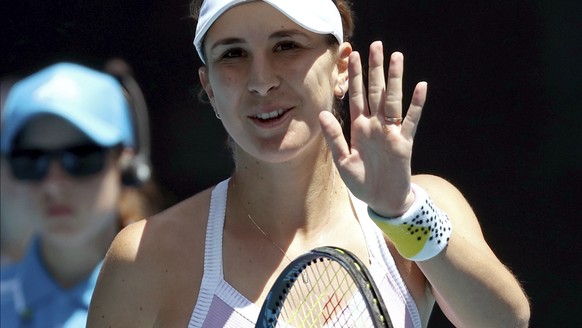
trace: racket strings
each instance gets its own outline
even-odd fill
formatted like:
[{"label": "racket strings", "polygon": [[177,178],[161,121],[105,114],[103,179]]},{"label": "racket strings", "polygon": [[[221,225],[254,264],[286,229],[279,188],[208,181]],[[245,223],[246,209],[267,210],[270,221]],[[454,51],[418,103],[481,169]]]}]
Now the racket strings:
[{"label": "racket strings", "polygon": [[314,300],[308,309],[310,313],[310,318],[317,318],[317,320],[313,320],[311,325],[305,324],[306,319],[302,323],[302,327],[314,327],[314,324],[322,320],[324,326],[331,320],[338,309],[341,309],[341,303],[344,296],[351,286],[347,285],[346,276],[340,267],[334,267],[335,262],[327,260],[319,263],[327,265],[315,265],[311,270],[317,277],[314,284],[306,298]]},{"label": "racket strings", "polygon": [[297,279],[288,291],[285,301],[280,311],[278,327],[293,327],[297,328],[326,327],[372,327],[372,321],[364,298],[350,274],[338,263],[329,259],[313,261],[297,274],[307,275],[308,279]]}]

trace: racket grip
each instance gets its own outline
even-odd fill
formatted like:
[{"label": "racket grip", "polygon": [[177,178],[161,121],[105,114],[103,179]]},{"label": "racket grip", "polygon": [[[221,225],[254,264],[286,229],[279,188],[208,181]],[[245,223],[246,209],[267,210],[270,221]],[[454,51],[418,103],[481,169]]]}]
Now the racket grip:
[{"label": "racket grip", "polygon": [[412,184],[411,188],[415,195],[415,200],[412,206],[402,216],[391,218],[384,217],[377,214],[368,206],[368,212],[369,216],[375,223],[394,244],[397,250],[404,258],[415,261],[422,261],[430,259],[439,254],[448,244],[449,239],[452,232],[452,224],[447,214],[435,206],[426,191],[417,185]]}]

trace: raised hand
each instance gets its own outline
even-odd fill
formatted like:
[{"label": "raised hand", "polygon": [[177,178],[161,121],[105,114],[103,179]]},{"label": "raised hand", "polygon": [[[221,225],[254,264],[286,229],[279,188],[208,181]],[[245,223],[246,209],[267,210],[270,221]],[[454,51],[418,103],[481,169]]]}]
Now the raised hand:
[{"label": "raised hand", "polygon": [[347,143],[338,122],[331,113],[323,111],[320,115],[320,123],[340,174],[348,187],[354,195],[364,201],[378,214],[386,216],[398,216],[407,210],[415,199],[410,190],[411,172],[411,161],[413,140],[427,94],[427,84],[423,82],[418,83],[415,88],[411,103],[406,113],[406,117],[402,118],[402,102],[403,54],[396,52],[391,55],[387,78],[385,80],[383,47],[381,42],[373,42],[370,47],[368,81],[369,91],[365,88],[360,55],[354,51],[349,56],[349,102],[351,121],[351,148]]}]

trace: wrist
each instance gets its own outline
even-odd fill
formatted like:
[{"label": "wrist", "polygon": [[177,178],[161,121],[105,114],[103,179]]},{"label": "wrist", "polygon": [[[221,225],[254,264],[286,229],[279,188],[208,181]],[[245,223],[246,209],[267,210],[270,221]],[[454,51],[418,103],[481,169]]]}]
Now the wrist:
[{"label": "wrist", "polygon": [[408,193],[403,202],[402,201],[402,206],[396,209],[392,208],[387,210],[382,208],[382,206],[372,206],[368,205],[369,210],[381,217],[389,219],[397,218],[402,216],[412,207],[414,203],[416,198],[415,194],[411,188]]},{"label": "wrist", "polygon": [[428,193],[418,186],[413,184],[412,189],[414,196],[414,201],[408,210],[398,217],[387,217],[380,215],[368,207],[369,216],[394,244],[399,253],[406,258],[415,261],[421,261],[429,259],[437,255],[447,246],[452,230],[451,223],[446,213],[436,207],[429,197]]}]

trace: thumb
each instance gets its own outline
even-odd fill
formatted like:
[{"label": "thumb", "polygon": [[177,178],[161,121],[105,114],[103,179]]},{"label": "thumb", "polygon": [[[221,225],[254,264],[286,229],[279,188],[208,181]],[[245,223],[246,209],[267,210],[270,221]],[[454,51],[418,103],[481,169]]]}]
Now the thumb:
[{"label": "thumb", "polygon": [[343,159],[349,156],[350,152],[348,144],[344,137],[342,128],[340,124],[333,114],[327,111],[322,111],[319,115],[319,120],[322,131],[328,145],[332,153],[332,155],[336,163],[338,163]]}]

